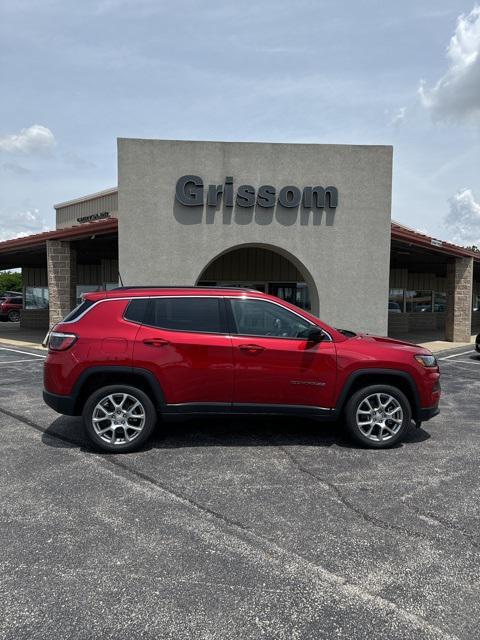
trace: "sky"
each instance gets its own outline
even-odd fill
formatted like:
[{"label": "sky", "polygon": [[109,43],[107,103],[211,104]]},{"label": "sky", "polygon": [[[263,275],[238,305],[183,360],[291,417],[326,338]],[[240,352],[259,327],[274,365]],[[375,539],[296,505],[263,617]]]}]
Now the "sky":
[{"label": "sky", "polygon": [[480,5],[458,0],[349,0],[233,0],[1,0],[0,11],[0,240],[54,228],[53,204],[110,187],[117,184],[116,137],[204,140],[253,141],[394,145],[392,217],[405,225],[437,237],[464,245],[480,244]]}]

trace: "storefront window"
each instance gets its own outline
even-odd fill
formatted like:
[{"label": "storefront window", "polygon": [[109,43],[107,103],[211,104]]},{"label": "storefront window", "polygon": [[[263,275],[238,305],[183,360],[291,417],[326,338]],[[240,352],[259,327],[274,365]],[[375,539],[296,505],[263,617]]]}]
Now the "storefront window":
[{"label": "storefront window", "polygon": [[477,293],[473,295],[473,311],[476,312],[480,312],[480,293]]},{"label": "storefront window", "polygon": [[389,300],[388,309],[389,313],[402,313],[404,310],[404,289],[389,289]]},{"label": "storefront window", "polygon": [[445,292],[434,292],[434,312],[445,312],[446,310],[447,301],[447,297]]},{"label": "storefront window", "polygon": [[412,290],[408,290],[406,293],[406,312],[432,312],[432,291]]},{"label": "storefront window", "polygon": [[49,292],[48,287],[28,287],[27,285],[25,292],[25,309],[48,309],[49,305]]}]

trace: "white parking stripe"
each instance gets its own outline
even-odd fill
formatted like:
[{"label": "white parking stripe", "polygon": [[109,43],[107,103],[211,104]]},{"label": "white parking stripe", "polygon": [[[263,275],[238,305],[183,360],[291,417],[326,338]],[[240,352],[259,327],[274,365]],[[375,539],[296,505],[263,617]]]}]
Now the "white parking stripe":
[{"label": "white parking stripe", "polygon": [[456,354],[451,355],[444,357],[438,359],[441,360],[446,360],[448,359],[457,357],[468,354],[469,353],[474,353],[475,351],[473,348],[472,350],[466,351]]},{"label": "white parking stripe", "polygon": [[21,350],[3,347],[0,347],[0,350],[5,351],[13,352],[27,355],[36,357],[37,358],[46,358],[46,356],[44,355],[35,354],[30,352],[21,351]]},{"label": "white parking stripe", "polygon": [[11,364],[16,363],[31,362],[35,362],[39,363],[39,360],[33,359],[24,359],[20,360],[6,360],[4,361],[0,360],[0,365]]}]

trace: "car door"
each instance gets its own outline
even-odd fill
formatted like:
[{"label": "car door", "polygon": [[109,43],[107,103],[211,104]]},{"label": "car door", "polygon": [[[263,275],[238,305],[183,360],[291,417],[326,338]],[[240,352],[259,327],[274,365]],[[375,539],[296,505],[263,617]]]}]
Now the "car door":
[{"label": "car door", "polygon": [[226,328],[225,313],[225,304],[222,297],[195,295],[197,296],[167,296],[156,298],[151,298],[145,320],[138,332],[134,352],[134,366],[150,370],[155,375],[161,386],[167,404],[176,406],[176,410],[195,411],[195,404],[208,411],[208,405],[218,409],[230,409],[233,393],[233,360],[231,339]]},{"label": "car door", "polygon": [[315,343],[307,339],[308,334],[317,326],[301,316],[274,302],[252,298],[229,298],[229,317],[232,324],[232,341],[235,372],[234,381],[234,408],[238,409],[245,405],[272,405],[290,405],[327,408],[332,408],[336,378],[336,345],[325,332],[325,340]]}]

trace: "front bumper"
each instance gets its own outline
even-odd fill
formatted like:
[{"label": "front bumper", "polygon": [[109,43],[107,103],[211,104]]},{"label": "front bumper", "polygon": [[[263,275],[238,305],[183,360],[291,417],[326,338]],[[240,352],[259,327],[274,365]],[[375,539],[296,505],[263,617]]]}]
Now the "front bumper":
[{"label": "front bumper", "polygon": [[45,403],[50,407],[60,414],[69,415],[76,415],[75,408],[75,399],[70,396],[56,394],[49,392],[44,389],[43,392],[43,398]]}]

